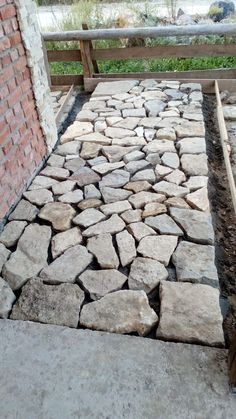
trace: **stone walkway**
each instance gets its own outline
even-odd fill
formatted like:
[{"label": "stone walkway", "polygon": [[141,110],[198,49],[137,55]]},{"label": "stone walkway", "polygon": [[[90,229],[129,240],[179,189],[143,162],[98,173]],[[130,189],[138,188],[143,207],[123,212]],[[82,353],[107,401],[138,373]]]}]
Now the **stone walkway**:
[{"label": "stone walkway", "polygon": [[14,211],[0,236],[0,317],[77,327],[120,333],[135,333],[167,340],[223,347],[224,343],[221,312],[219,305],[218,277],[215,265],[214,233],[209,207],[207,183],[208,171],[203,117],[201,85],[197,84],[181,84],[177,81],[167,82],[125,80],[121,82],[100,83],[73,123],[61,137],[60,144],[50,157],[46,166],[35,179]]}]

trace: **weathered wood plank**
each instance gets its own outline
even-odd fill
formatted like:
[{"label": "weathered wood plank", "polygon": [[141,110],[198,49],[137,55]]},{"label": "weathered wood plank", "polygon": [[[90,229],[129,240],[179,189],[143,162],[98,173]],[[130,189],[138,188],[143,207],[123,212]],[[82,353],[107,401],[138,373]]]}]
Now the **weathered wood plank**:
[{"label": "weathered wood plank", "polygon": [[83,75],[51,75],[52,85],[61,86],[66,86],[74,84],[76,86],[82,86],[83,84]]},{"label": "weathered wood plank", "polygon": [[[94,73],[99,73],[99,70],[98,65],[96,59],[92,59],[92,63],[94,71]],[[91,58],[92,57],[93,47],[92,41],[90,39],[89,44],[89,46],[91,54]],[[89,30],[88,25],[86,23],[82,23],[82,29],[85,30]]]},{"label": "weathered wood plank", "polygon": [[56,123],[57,127],[58,127],[61,116],[64,111],[65,108],[67,104],[73,93],[74,87],[74,85],[72,85],[69,90],[66,96],[64,101],[60,107],[55,117],[56,121]]},{"label": "weathered wood plank", "polygon": [[84,77],[88,78],[92,77],[92,76],[94,72],[93,64],[92,60],[91,53],[90,41],[87,41],[81,40],[80,43],[81,59],[82,57],[83,73]]},{"label": "weathered wood plank", "polygon": [[77,50],[49,50],[47,51],[48,57],[48,61],[51,62],[72,62],[76,61],[81,62],[82,60],[81,56],[81,52],[78,48]]}]

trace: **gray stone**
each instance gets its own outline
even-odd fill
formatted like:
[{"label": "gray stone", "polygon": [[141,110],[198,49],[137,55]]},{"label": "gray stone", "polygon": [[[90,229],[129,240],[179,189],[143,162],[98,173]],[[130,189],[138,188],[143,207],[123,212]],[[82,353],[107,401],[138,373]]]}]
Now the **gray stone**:
[{"label": "gray stone", "polygon": [[147,141],[148,142],[152,141],[155,135],[156,131],[153,129],[148,128],[150,129],[145,129],[144,132],[144,136]]},{"label": "gray stone", "polygon": [[155,260],[149,259],[150,258],[137,257],[133,262],[131,266],[130,273],[128,279],[128,283],[129,289],[136,290],[143,290],[148,294],[151,292],[159,285],[160,281],[168,279],[168,272],[164,266],[164,265],[159,262]]},{"label": "gray stone", "polygon": [[190,138],[185,138],[179,141],[177,146],[178,146],[180,154],[180,155],[185,154],[197,154],[206,153],[206,145],[205,138],[192,137],[194,138],[188,137]]},{"label": "gray stone", "polygon": [[97,261],[102,268],[113,269],[113,268],[118,269],[119,265],[119,260],[112,242],[112,238],[111,234],[107,233],[103,234],[100,234],[95,236],[88,239],[87,248],[92,254],[96,257]]},{"label": "gray stone", "polygon": [[176,140],[176,136],[175,131],[174,129],[169,127],[170,128],[163,128],[159,129],[156,133],[156,137],[161,140],[167,140],[172,141]]},{"label": "gray stone", "polygon": [[142,256],[151,258],[156,260],[162,263],[166,266],[168,265],[171,257],[177,245],[178,240],[178,236],[164,235],[159,236],[148,236],[143,238],[140,242],[137,250]]},{"label": "gray stone", "polygon": [[203,187],[207,187],[208,181],[208,177],[206,176],[191,176],[188,180],[187,182],[183,183],[183,186],[187,187],[190,191],[194,191],[198,189]]},{"label": "gray stone", "polygon": [[144,147],[143,150],[144,151],[148,153],[161,153],[159,154],[166,152],[176,152],[176,150],[173,142],[172,142],[168,140],[153,140]]},{"label": "gray stone", "polygon": [[136,172],[141,170],[149,166],[151,164],[144,159],[143,160],[133,161],[129,161],[131,162],[127,163],[125,167],[128,172],[132,174],[135,174]]},{"label": "gray stone", "polygon": [[[170,181],[168,182],[175,183],[177,185],[179,185],[185,181],[186,180],[186,176],[185,176],[184,172],[183,172],[178,169],[176,169],[166,176],[165,175],[165,180]],[[182,186],[188,187],[185,182],[185,184]]]},{"label": "gray stone", "polygon": [[153,189],[157,192],[161,194],[164,194],[169,197],[182,197],[186,195],[189,191],[189,189],[181,186],[176,185],[176,184],[164,181],[163,181],[156,183],[153,187]]},{"label": "gray stone", "polygon": [[138,81],[134,80],[124,80],[120,81],[115,81],[107,83],[106,82],[102,82],[97,85],[91,97],[111,95],[115,95],[129,92],[132,88],[138,84]]},{"label": "gray stone", "polygon": [[131,137],[117,138],[112,140],[112,145],[116,145],[128,147],[129,146],[136,146],[138,147],[146,145],[146,140],[142,137],[138,137],[134,136],[136,137]]},{"label": "gray stone", "polygon": [[160,90],[149,90],[141,93],[141,97],[145,99],[146,101],[156,99],[162,100],[166,101],[168,99],[165,93]]},{"label": "gray stone", "polygon": [[129,234],[127,230],[124,230],[116,235],[116,240],[118,248],[121,265],[124,267],[130,264],[136,256],[136,250],[135,241],[133,237]]},{"label": "gray stone", "polygon": [[146,155],[142,152],[137,150],[136,151],[132,151],[132,152],[125,155],[124,158],[124,162],[127,163],[140,160],[144,158],[143,157]]},{"label": "gray stone", "polygon": [[124,284],[127,280],[127,277],[123,274],[115,269],[100,270],[98,271],[88,269],[81,274],[79,278],[79,281],[82,285],[85,290],[89,293],[92,300],[97,300],[109,293],[120,290]]},{"label": "gray stone", "polygon": [[57,180],[49,178],[50,177],[42,176],[39,175],[35,177],[32,183],[28,189],[29,191],[34,190],[45,189],[45,188],[49,189],[54,186],[59,184],[59,182]]},{"label": "gray stone", "polygon": [[72,247],[65,251],[62,255],[55,259],[52,263],[47,266],[41,271],[39,276],[46,282],[50,284],[69,283],[74,283],[81,272],[83,272],[92,261],[93,257],[87,250],[83,245],[77,245]]},{"label": "gray stone", "polygon": [[86,110],[86,109],[81,111],[77,114],[76,119],[77,121],[86,122],[92,122],[97,118],[98,114],[90,110]]},{"label": "gray stone", "polygon": [[27,222],[23,221],[11,221],[5,225],[4,229],[0,235],[0,242],[7,247],[11,247],[15,245],[22,234],[24,230],[27,225]]},{"label": "gray stone", "polygon": [[144,207],[147,203],[156,202],[163,202],[165,199],[165,195],[156,193],[150,192],[141,191],[129,197],[129,201],[135,209]]},{"label": "gray stone", "polygon": [[203,122],[185,121],[182,124],[178,125],[175,127],[176,133],[179,138],[192,137],[204,137],[205,133],[205,129],[204,124]]},{"label": "gray stone", "polygon": [[159,325],[156,334],[158,338],[177,341],[181,342],[223,347],[224,345],[224,339],[222,325],[223,321],[219,305],[219,291],[207,285],[179,283],[164,281],[160,284],[161,308],[161,312]]},{"label": "gray stone", "polygon": [[119,169],[115,170],[113,172],[106,175],[101,179],[103,180],[99,182],[99,185],[100,189],[107,187],[119,188],[123,186],[129,181],[130,175],[127,171]]},{"label": "gray stone", "polygon": [[133,130],[122,128],[115,127],[113,126],[114,127],[109,127],[105,130],[105,134],[108,138],[109,137],[113,139],[115,138],[119,138],[130,137],[135,136],[135,132]]},{"label": "gray stone", "polygon": [[59,202],[53,202],[55,203],[51,203],[47,204],[43,207],[38,215],[41,219],[51,222],[54,229],[58,231],[63,231],[69,229],[71,226],[71,222],[76,213],[74,209],[68,204],[63,203]]},{"label": "gray stone", "polygon": [[33,204],[40,206],[42,206],[47,203],[52,202],[53,202],[53,197],[52,192],[51,192],[47,189],[38,189],[40,190],[36,190],[28,191],[23,194],[24,198],[25,198]]},{"label": "gray stone", "polygon": [[155,99],[157,100],[149,100],[144,103],[144,106],[147,112],[149,117],[154,117],[158,116],[160,112],[162,112],[166,107],[168,105],[161,100]]},{"label": "gray stone", "polygon": [[8,221],[16,220],[20,220],[32,222],[36,217],[37,216],[39,211],[37,207],[33,205],[29,202],[27,200],[21,199],[21,200],[18,204],[14,210],[10,215],[8,219],[10,220]]},{"label": "gray stone", "polygon": [[158,319],[156,314],[149,305],[146,294],[142,291],[121,290],[107,295],[102,298],[98,301],[83,306],[80,317],[80,325],[93,329],[116,333],[127,333],[136,332],[141,336],[146,336],[157,323]]},{"label": "gray stone", "polygon": [[93,170],[98,173],[102,175],[120,168],[124,167],[125,163],[124,162],[106,163],[108,162],[100,164],[99,164],[92,167]]},{"label": "gray stone", "polygon": [[134,130],[137,126],[140,120],[140,118],[134,117],[129,117],[121,119],[119,121],[115,123],[115,127],[117,127],[125,129]]},{"label": "gray stone", "polygon": [[116,145],[111,145],[113,146],[104,146],[102,149],[103,154],[106,156],[111,163],[117,162],[119,161],[127,154],[140,148],[137,146],[128,147],[124,147]]},{"label": "gray stone", "polygon": [[232,121],[236,120],[236,109],[235,105],[227,105],[226,107],[226,104],[223,108],[224,119]]},{"label": "gray stone", "polygon": [[183,91],[188,92],[197,91],[201,91],[201,84],[199,83],[182,83],[180,86],[180,90]]},{"label": "gray stone", "polygon": [[179,227],[167,214],[160,214],[162,215],[155,216],[151,216],[146,218],[145,221],[146,224],[151,227],[159,233],[162,234],[168,234],[172,235],[181,236],[183,235],[183,231]]},{"label": "gray stone", "polygon": [[10,257],[3,267],[2,276],[8,283],[13,290],[17,290],[31,278],[37,275],[47,263],[48,251],[51,235],[51,228],[47,226],[41,226],[37,224],[31,224],[26,227],[24,232],[18,242],[16,251],[12,253]]},{"label": "gray stone", "polygon": [[152,202],[154,203],[149,203],[145,205],[144,211],[142,213],[142,218],[144,218],[161,214],[167,212],[167,209],[165,205],[160,203]]},{"label": "gray stone", "polygon": [[55,153],[60,155],[63,156],[79,154],[80,149],[81,145],[80,141],[75,141],[75,140],[68,143],[63,144],[58,146],[55,152]]},{"label": "gray stone", "polygon": [[77,158],[71,159],[67,161],[64,165],[64,167],[74,173],[75,172],[81,168],[85,165],[85,161],[82,158],[78,157]]},{"label": "gray stone", "polygon": [[177,277],[179,281],[185,282],[189,282],[200,283],[215,286],[213,287],[218,287],[219,282],[216,267],[214,262],[215,256],[215,250],[213,246],[196,244],[184,241],[182,241],[177,248],[175,252],[172,257],[172,260],[176,268]]},{"label": "gray stone", "polygon": [[141,221],[142,217],[142,210],[136,209],[138,210],[128,210],[124,212],[120,215],[123,220],[128,224],[135,222],[137,222]]},{"label": "gray stone", "polygon": [[57,184],[52,186],[53,194],[56,195],[62,195],[67,193],[73,190],[76,184],[76,182],[75,181],[68,180],[58,183]]},{"label": "gray stone", "polygon": [[124,109],[122,112],[122,114],[123,118],[130,117],[136,117],[141,118],[146,116],[146,113],[144,108],[139,108],[137,109]]},{"label": "gray stone", "polygon": [[209,211],[210,209],[208,195],[208,191],[206,186],[193,192],[187,195],[186,196],[186,200],[188,204],[192,207],[197,209],[201,211]]},{"label": "gray stone", "polygon": [[87,142],[89,143],[84,142],[82,145],[82,148],[80,153],[80,157],[84,159],[90,159],[95,158],[97,157],[99,152],[102,148],[102,146],[101,144],[91,143]]},{"label": "gray stone", "polygon": [[156,177],[153,169],[144,169],[146,170],[141,170],[135,173],[132,177],[132,181],[145,181],[143,180],[150,182],[150,183],[154,183],[156,181]]},{"label": "gray stone", "polygon": [[154,235],[156,235],[156,231],[151,228],[144,223],[142,222],[135,222],[137,223],[132,223],[127,226],[127,230],[134,236],[137,241],[139,241],[143,238],[147,236]]},{"label": "gray stone", "polygon": [[177,153],[167,152],[166,152],[162,155],[161,160],[164,165],[165,165],[174,169],[177,169],[179,166],[179,158]]},{"label": "gray stone", "polygon": [[92,184],[90,185],[86,185],[84,188],[84,193],[85,199],[94,198],[98,198],[98,200],[101,196],[101,194],[99,190]]},{"label": "gray stone", "polygon": [[9,314],[12,309],[12,306],[16,299],[15,295],[11,289],[9,285],[4,279],[0,277],[0,318],[7,318]]},{"label": "gray stone", "polygon": [[82,240],[82,235],[80,230],[78,227],[74,227],[64,232],[59,233],[54,236],[51,241],[51,250],[53,259],[54,259],[59,256],[67,250],[72,247],[76,245],[81,244]]},{"label": "gray stone", "polygon": [[70,178],[71,180],[75,180],[80,187],[86,186],[86,185],[95,183],[99,182],[100,178],[100,176],[91,169],[87,167],[82,167],[82,168],[76,171]]},{"label": "gray stone", "polygon": [[101,206],[102,205],[102,201],[100,199],[94,198],[89,198],[91,199],[86,199],[82,201],[77,205],[79,209],[84,210],[90,208],[96,208]]},{"label": "gray stone", "polygon": [[160,123],[161,119],[160,117],[152,117],[148,116],[150,117],[145,117],[141,119],[140,118],[139,125],[144,127],[145,128],[152,128],[150,129],[158,128],[158,124]]},{"label": "gray stone", "polygon": [[106,187],[102,187],[101,190],[102,196],[105,203],[116,203],[114,202],[119,201],[126,200],[131,194],[132,196],[132,192],[123,189]]},{"label": "gray stone", "polygon": [[155,172],[158,179],[163,177],[171,173],[172,173],[173,169],[169,167],[163,166],[161,164],[157,164],[155,168]]},{"label": "gray stone", "polygon": [[100,133],[99,132],[96,132],[92,133],[80,136],[78,139],[81,142],[87,142],[95,144],[106,145],[112,144],[111,143],[111,139],[106,137]]},{"label": "gray stone", "polygon": [[109,117],[110,116],[106,117],[106,122],[108,126],[112,126],[116,124],[118,122],[123,120],[124,119],[120,116],[111,116]]},{"label": "gray stone", "polygon": [[57,180],[63,180],[67,179],[70,174],[68,170],[63,168],[58,167],[46,166],[40,173],[40,175],[42,175],[50,177]]},{"label": "gray stone", "polygon": [[188,238],[193,241],[198,243],[205,244],[214,244],[214,232],[212,224],[212,220],[210,214],[203,213],[199,211],[188,209],[174,208],[170,208],[170,213],[172,217],[184,230]]},{"label": "gray stone", "polygon": [[84,237],[90,237],[94,235],[102,234],[107,233],[113,234],[117,233],[121,231],[125,228],[125,224],[123,220],[116,214],[113,214],[109,219],[101,222],[95,225],[90,227],[83,232]]},{"label": "gray stone", "polygon": [[106,204],[101,206],[100,209],[105,215],[119,214],[127,210],[129,210],[132,208],[130,204],[127,200],[122,200],[124,201],[117,201],[113,203]]},{"label": "gray stone", "polygon": [[97,156],[99,157],[96,157],[87,161],[87,162],[91,167],[97,165],[104,164],[102,163],[107,163],[107,161],[106,157],[102,156]]},{"label": "gray stone", "polygon": [[88,110],[93,111],[97,110],[98,111],[105,108],[106,106],[106,104],[105,99],[101,98],[96,99],[98,100],[91,100],[85,103],[83,106],[82,110]]},{"label": "gray stone", "polygon": [[73,223],[77,225],[79,225],[86,228],[99,222],[105,219],[106,218],[104,214],[96,209],[94,208],[90,208],[86,209],[75,217],[73,220]]},{"label": "gray stone", "polygon": [[47,163],[50,166],[59,167],[63,167],[65,160],[66,159],[62,156],[54,154],[51,154],[51,155],[48,160]]},{"label": "gray stone", "polygon": [[200,113],[188,113],[188,110],[184,112],[182,117],[185,119],[189,120],[190,121],[203,121],[204,119],[202,114]]},{"label": "gray stone", "polygon": [[137,193],[143,191],[147,191],[151,189],[151,184],[145,180],[144,181],[140,181],[128,182],[124,187],[125,189],[133,191],[135,193]]},{"label": "gray stone", "polygon": [[93,125],[89,122],[83,122],[75,120],[66,130],[65,133],[61,136],[60,140],[61,144],[63,144],[73,140],[77,137],[84,135],[89,134],[93,132]]},{"label": "gray stone", "polygon": [[70,203],[74,204],[79,202],[83,200],[83,192],[81,190],[77,189],[75,190],[62,195],[58,198],[58,201],[70,204]]},{"label": "gray stone", "polygon": [[179,208],[190,209],[190,207],[186,202],[184,199],[177,197],[171,197],[173,198],[168,198],[165,202],[165,203],[167,206],[168,207],[174,207]]},{"label": "gray stone", "polygon": [[45,284],[39,280],[32,279],[23,287],[22,292],[17,302],[14,306],[11,316],[11,319],[20,320],[34,321],[49,324],[54,324],[64,326],[72,327],[76,328],[78,326],[80,309],[84,300],[84,293],[78,285],[71,284],[51,285]]},{"label": "gray stone", "polygon": [[97,120],[94,125],[94,131],[97,132],[105,132],[103,131],[107,128],[107,124],[106,121],[101,121]]},{"label": "gray stone", "polygon": [[180,91],[176,89],[172,88],[169,88],[164,91],[166,95],[167,95],[173,99],[175,100],[179,100],[183,98],[184,94]]}]

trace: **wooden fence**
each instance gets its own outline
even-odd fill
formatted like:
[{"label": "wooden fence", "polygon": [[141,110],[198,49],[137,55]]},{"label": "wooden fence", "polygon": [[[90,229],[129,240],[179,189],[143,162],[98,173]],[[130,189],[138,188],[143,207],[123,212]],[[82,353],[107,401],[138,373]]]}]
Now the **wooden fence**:
[{"label": "wooden fence", "polygon": [[144,78],[167,79],[196,80],[201,81],[204,90],[209,92],[214,91],[214,80],[218,78],[220,89],[236,90],[236,69],[192,70],[194,71],[174,72],[117,73],[111,74],[99,73],[97,61],[112,60],[146,59],[155,58],[176,58],[234,56],[236,55],[236,44],[232,43],[226,44],[180,45],[164,45],[149,47],[145,46],[139,47],[128,47],[97,49],[93,49],[92,40],[117,39],[150,38],[154,39],[162,37],[179,36],[217,35],[232,36],[236,36],[236,24],[214,24],[210,25],[192,25],[183,27],[173,26],[145,28],[108,29],[88,30],[87,25],[83,25],[83,30],[64,32],[54,32],[42,34],[44,41],[78,41],[81,48],[70,50],[47,50],[48,62],[81,62],[83,67],[83,75],[55,75],[51,76],[52,85],[84,85],[86,90],[92,91],[98,82],[106,80],[114,80],[126,78],[133,78],[140,79]]}]

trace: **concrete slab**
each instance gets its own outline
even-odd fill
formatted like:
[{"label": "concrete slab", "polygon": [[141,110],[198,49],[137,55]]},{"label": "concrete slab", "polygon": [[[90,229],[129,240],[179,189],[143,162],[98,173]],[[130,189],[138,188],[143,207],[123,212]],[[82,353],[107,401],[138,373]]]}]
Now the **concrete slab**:
[{"label": "concrete slab", "polygon": [[6,419],[64,419],[71,418],[122,419],[192,419],[201,418],[208,419],[235,418],[236,399],[228,394],[226,359],[228,351],[198,346],[164,342],[130,336],[125,336],[85,330],[77,330],[61,327],[21,321],[0,320],[0,417]]}]

